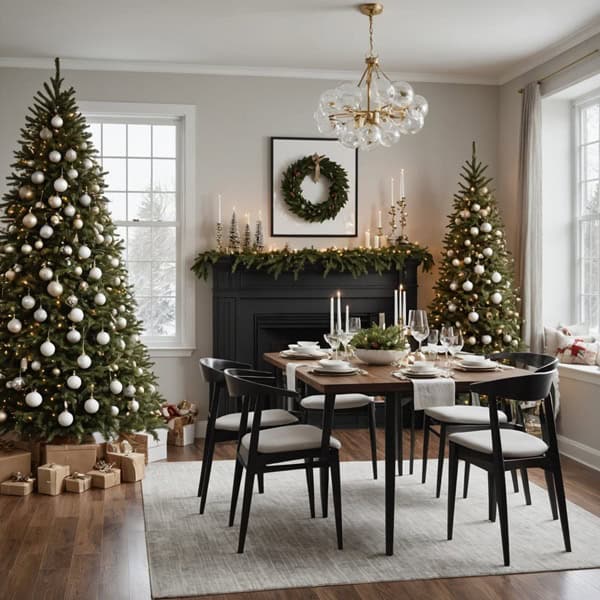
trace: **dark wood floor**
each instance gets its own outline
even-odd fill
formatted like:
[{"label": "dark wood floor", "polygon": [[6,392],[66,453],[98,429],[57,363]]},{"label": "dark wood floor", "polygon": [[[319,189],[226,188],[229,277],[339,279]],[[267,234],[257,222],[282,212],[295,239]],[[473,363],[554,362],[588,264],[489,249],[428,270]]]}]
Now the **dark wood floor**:
[{"label": "dark wood floor", "polygon": [[[107,490],[92,490],[81,495],[65,494],[56,497],[33,495],[24,498],[0,496],[0,600],[23,600],[61,599],[88,600],[150,599],[150,592],[144,530],[141,485],[126,484]],[[372,600],[376,599],[439,600],[561,600],[565,599],[588,600],[600,598],[600,569],[501,576],[463,578],[336,586],[214,596],[204,596],[202,600]],[[600,474],[566,458],[563,463],[568,498],[600,517]],[[363,430],[336,431],[343,445],[342,460],[366,460],[370,458],[367,433]],[[194,460],[201,458],[201,441],[199,447],[169,448],[169,461]],[[218,459],[234,458],[234,445],[224,444],[218,448]],[[530,479],[543,486],[543,477],[534,472]],[[384,447],[383,432],[378,431],[379,449]],[[417,443],[417,457],[421,453],[419,436]],[[431,455],[435,456],[437,449],[432,443]]]}]

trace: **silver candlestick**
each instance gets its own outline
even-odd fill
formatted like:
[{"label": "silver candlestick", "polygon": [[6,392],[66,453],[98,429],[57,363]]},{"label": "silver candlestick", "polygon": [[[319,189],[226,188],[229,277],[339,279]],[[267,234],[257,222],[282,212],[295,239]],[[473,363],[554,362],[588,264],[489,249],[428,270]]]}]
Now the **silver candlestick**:
[{"label": "silver candlestick", "polygon": [[221,252],[223,251],[223,226],[221,222],[219,221],[216,225],[216,238],[217,250]]},{"label": "silver candlestick", "polygon": [[407,206],[406,197],[402,196],[398,204],[399,216],[400,230],[400,234],[397,241],[401,243],[408,243],[408,237],[405,232],[406,227],[407,223]]}]

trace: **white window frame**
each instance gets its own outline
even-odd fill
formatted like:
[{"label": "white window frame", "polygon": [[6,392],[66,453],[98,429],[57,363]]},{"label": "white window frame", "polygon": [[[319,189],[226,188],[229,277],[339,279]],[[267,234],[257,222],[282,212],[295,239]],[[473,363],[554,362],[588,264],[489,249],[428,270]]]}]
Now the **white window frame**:
[{"label": "white window frame", "polygon": [[[574,231],[573,240],[574,244],[575,270],[574,302],[576,309],[576,318],[578,322],[583,321],[583,304],[582,273],[584,266],[582,252],[581,223],[600,219],[600,216],[582,215],[582,191],[583,173],[582,154],[581,149],[583,145],[581,113],[588,105],[600,104],[600,89],[596,89],[572,101],[573,113],[573,153],[573,180],[572,184],[573,194],[573,215]],[[592,329],[600,328],[600,323],[588,323]]]},{"label": "white window frame", "polygon": [[167,357],[190,356],[196,348],[195,331],[195,278],[190,269],[194,257],[193,236],[195,185],[195,107],[191,105],[81,101],[79,105],[81,112],[87,117],[108,122],[145,120],[149,122],[154,120],[177,119],[180,125],[178,133],[178,174],[177,206],[176,297],[176,335],[165,340],[157,336],[142,336],[142,340],[147,346],[152,357]]}]

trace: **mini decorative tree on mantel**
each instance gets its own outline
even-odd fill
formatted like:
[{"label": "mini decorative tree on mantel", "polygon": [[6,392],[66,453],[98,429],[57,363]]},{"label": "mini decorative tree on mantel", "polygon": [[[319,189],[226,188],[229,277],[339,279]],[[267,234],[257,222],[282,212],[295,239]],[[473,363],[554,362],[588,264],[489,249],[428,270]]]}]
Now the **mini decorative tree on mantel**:
[{"label": "mini decorative tree on mantel", "polygon": [[18,430],[24,437],[49,441],[56,437],[80,439],[98,430],[107,438],[122,432],[157,429],[163,423],[159,411],[161,400],[146,349],[140,342],[141,323],[135,316],[136,306],[121,257],[124,245],[117,237],[103,193],[105,186],[87,125],[76,104],[74,88],[63,89],[57,58],[55,75],[36,96],[21,135],[20,144],[2,203],[4,227],[0,236],[0,380],[0,432]]}]

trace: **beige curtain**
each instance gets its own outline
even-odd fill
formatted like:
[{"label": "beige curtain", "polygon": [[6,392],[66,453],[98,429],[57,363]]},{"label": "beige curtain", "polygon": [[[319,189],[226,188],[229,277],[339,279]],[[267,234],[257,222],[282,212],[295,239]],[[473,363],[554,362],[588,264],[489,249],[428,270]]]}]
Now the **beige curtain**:
[{"label": "beige curtain", "polygon": [[522,96],[522,113],[520,135],[519,194],[521,213],[520,248],[519,256],[522,302],[522,316],[524,320],[522,331],[523,340],[528,345],[531,352],[542,352],[543,347],[542,288],[542,219],[541,98],[538,82],[532,82],[524,88]]}]

